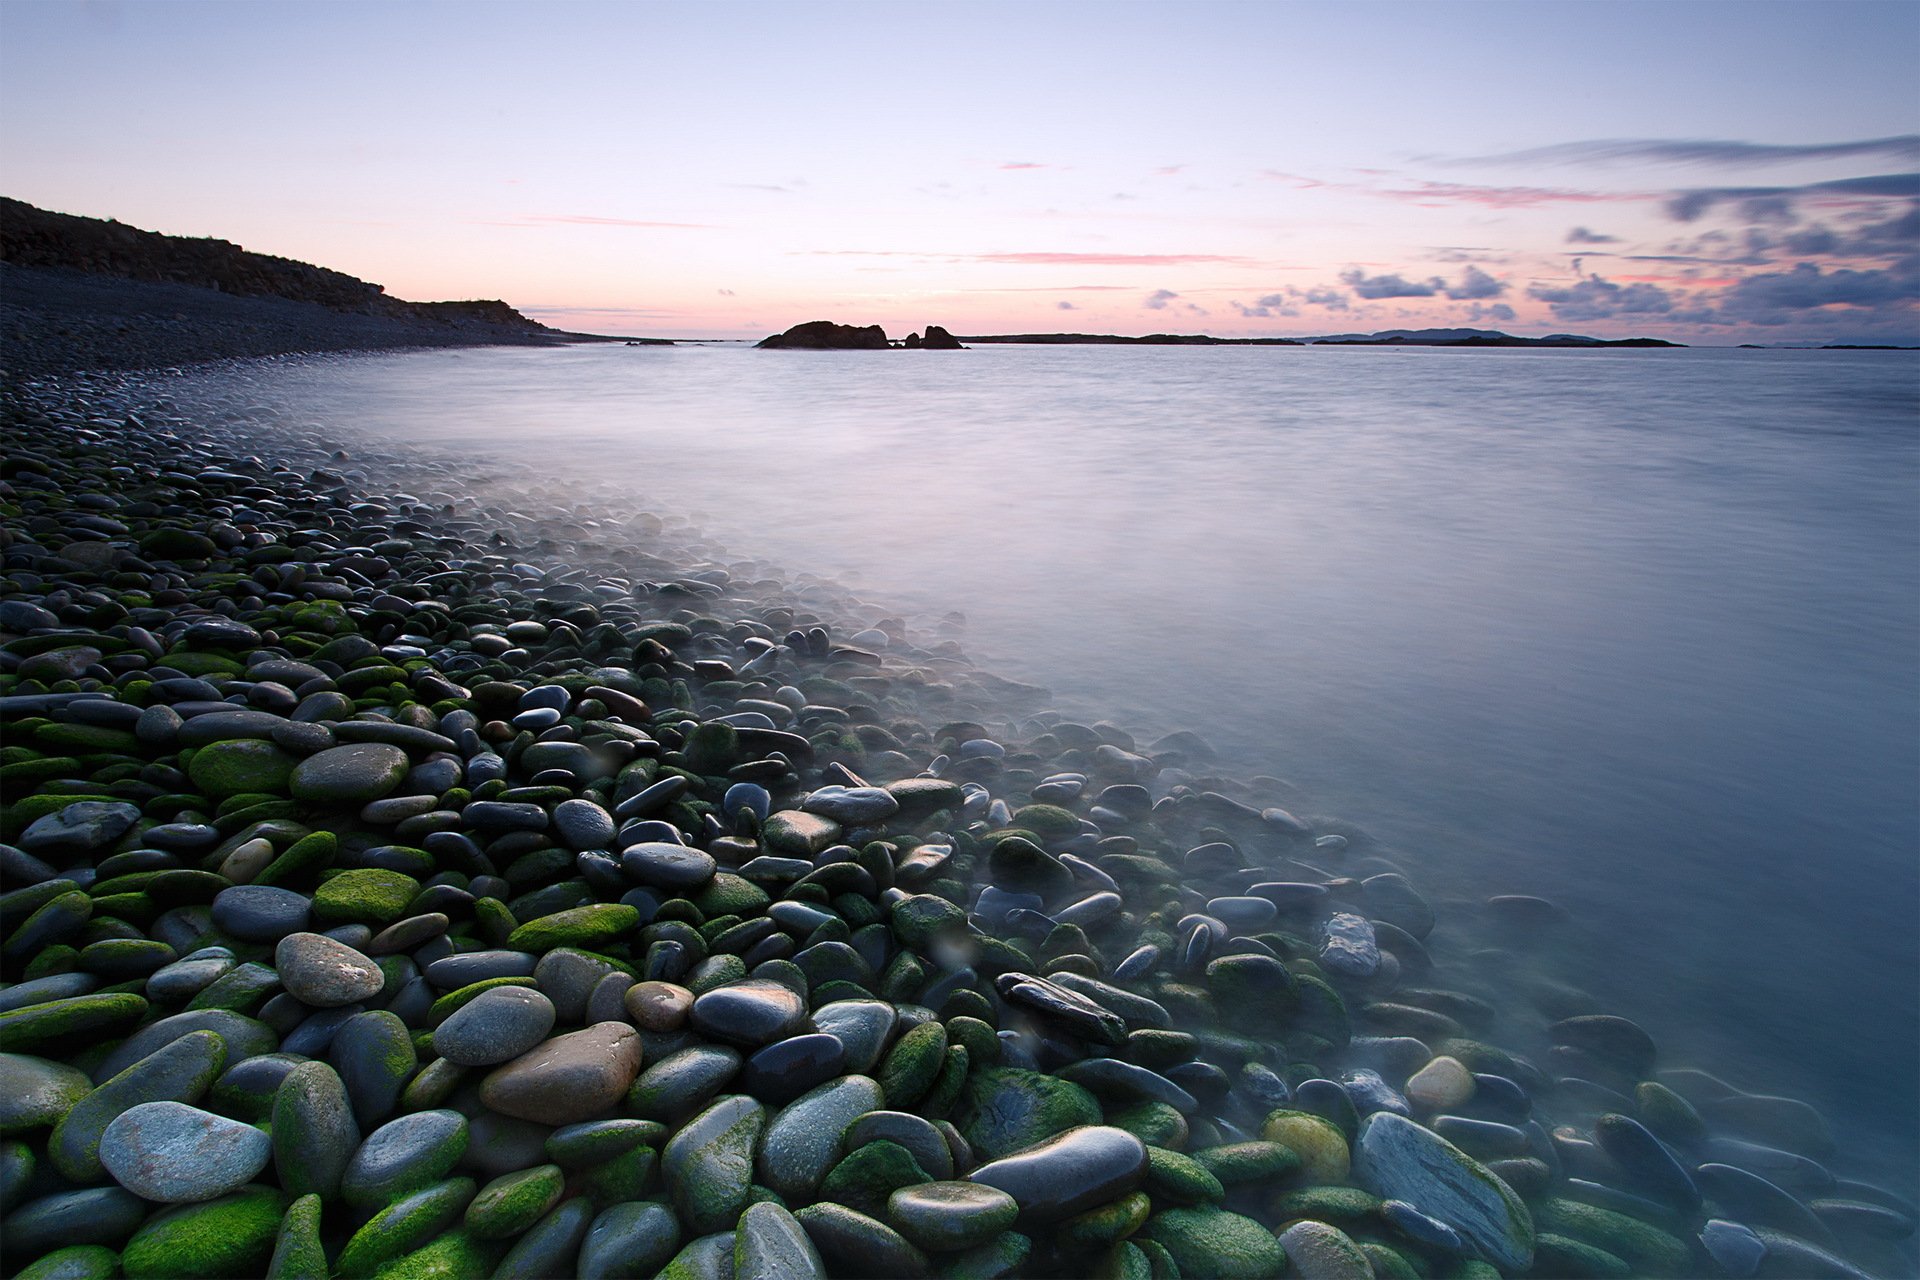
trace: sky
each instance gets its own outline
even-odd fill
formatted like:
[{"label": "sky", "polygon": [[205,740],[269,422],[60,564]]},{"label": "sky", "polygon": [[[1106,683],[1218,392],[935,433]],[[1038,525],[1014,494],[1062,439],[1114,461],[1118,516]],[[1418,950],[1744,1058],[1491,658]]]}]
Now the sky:
[{"label": "sky", "polygon": [[886,3],[431,3],[0,0],[0,192],[39,206],[181,235],[206,236],[352,273],[413,301],[497,296],[561,328],[636,335],[756,338],[814,318],[883,325],[894,338],[934,323],[960,334],[1048,331],[1294,336],[1433,326],[1657,337],[1698,344],[1920,341],[1920,10],[1914,0],[1454,3]]}]

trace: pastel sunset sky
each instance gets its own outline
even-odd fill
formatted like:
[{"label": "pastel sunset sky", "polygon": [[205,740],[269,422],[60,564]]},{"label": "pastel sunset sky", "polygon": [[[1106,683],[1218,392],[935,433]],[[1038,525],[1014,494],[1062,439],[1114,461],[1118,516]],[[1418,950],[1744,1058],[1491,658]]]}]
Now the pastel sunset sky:
[{"label": "pastel sunset sky", "polygon": [[894,337],[935,322],[959,333],[1055,331],[1289,336],[1431,325],[1664,337],[1689,342],[1920,341],[1920,3],[1734,3],[704,3],[132,3],[7,0],[0,14],[0,191],[40,206],[182,235],[208,235],[376,280],[404,299],[502,297],[548,323],[596,332],[754,338],[815,317],[883,325]]}]

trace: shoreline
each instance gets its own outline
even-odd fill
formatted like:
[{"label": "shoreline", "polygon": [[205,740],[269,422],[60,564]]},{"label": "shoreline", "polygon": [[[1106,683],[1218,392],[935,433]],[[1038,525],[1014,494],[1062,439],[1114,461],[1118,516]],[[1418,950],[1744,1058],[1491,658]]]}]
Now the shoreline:
[{"label": "shoreline", "polygon": [[275,297],[234,295],[199,286],[129,279],[71,270],[0,264],[0,371],[11,379],[106,370],[127,371],[281,355],[505,345],[547,347],[587,343],[625,343],[632,339],[545,329],[523,329],[456,313],[429,320],[335,310],[314,302]]},{"label": "shoreline", "polygon": [[[17,608],[6,616],[10,697],[23,670],[84,680],[98,667],[127,690],[145,682],[138,700],[147,703],[134,720],[167,726],[142,739],[124,712],[73,708],[90,700],[23,706],[6,701],[9,745],[36,744],[14,765],[69,758],[78,770],[92,757],[127,756],[69,778],[57,771],[36,783],[44,796],[64,778],[84,793],[95,775],[123,770],[103,787],[111,798],[150,767],[177,773],[179,790],[146,796],[143,818],[165,818],[164,826],[210,826],[214,834],[138,857],[139,836],[121,833],[60,869],[82,873],[97,854],[118,860],[106,879],[160,871],[174,880],[94,898],[89,910],[161,942],[159,921],[171,912],[211,907],[205,922],[220,927],[220,895],[260,881],[312,835],[293,826],[335,832],[334,868],[402,874],[426,900],[453,910],[428,912],[424,903],[400,903],[402,921],[439,914],[446,922],[417,945],[396,953],[413,959],[383,964],[377,1003],[413,1011],[423,994],[441,989],[426,970],[453,957],[453,946],[514,938],[487,901],[501,904],[516,929],[546,925],[547,938],[561,937],[610,962],[586,1000],[619,986],[622,966],[649,975],[678,963],[663,941],[707,953],[675,975],[706,995],[700,983],[720,977],[719,991],[753,973],[802,996],[808,1014],[829,1002],[816,999],[833,987],[854,1002],[881,995],[900,1034],[871,1077],[845,1070],[781,1110],[773,1102],[782,1073],[749,1073],[766,1097],[752,1099],[754,1088],[722,1090],[750,1098],[770,1142],[782,1119],[821,1090],[850,1092],[845,1080],[925,1078],[921,1092],[892,1110],[958,1122],[952,1135],[938,1127],[957,1178],[967,1176],[959,1155],[993,1154],[995,1118],[1052,1087],[1016,1074],[988,1075],[971,1056],[999,1059],[1001,1073],[1067,1073],[1095,1110],[1073,1113],[1162,1150],[1214,1155],[1192,1162],[1217,1180],[1197,1183],[1187,1166],[1165,1160],[1187,1183],[1170,1182],[1162,1166],[1114,1171],[1105,1198],[1084,1207],[1125,1204],[1141,1196],[1148,1215],[1140,1243],[1097,1235],[1097,1222],[1068,1229],[1047,1204],[1020,1203],[1022,1229],[986,1242],[1019,1258],[1010,1274],[1075,1274],[1084,1260],[1148,1243],[1174,1257],[1226,1266],[1223,1241],[1243,1242],[1265,1259],[1269,1246],[1246,1234],[1246,1222],[1272,1237],[1287,1220],[1319,1224],[1292,1236],[1296,1248],[1356,1249],[1377,1272],[1395,1274],[1393,1255],[1449,1274],[1487,1274],[1423,1239],[1417,1218],[1398,1219],[1379,1208],[1380,1199],[1412,1199],[1431,1216],[1420,1195],[1453,1200],[1454,1229],[1505,1200],[1479,1177],[1403,1184],[1431,1129],[1378,1120],[1359,1132],[1363,1108],[1369,1115],[1405,1109],[1471,1147],[1539,1221],[1528,1220],[1529,1248],[1571,1264],[1604,1265],[1570,1246],[1599,1250],[1641,1268],[1685,1267],[1688,1274],[1711,1274],[1712,1257],[1689,1229],[1699,1218],[1672,1201],[1678,1192],[1635,1133],[1643,1123],[1684,1151],[1731,1132],[1752,1139],[1751,1114],[1729,1123],[1729,1112],[1761,1112],[1760,1128],[1788,1132],[1790,1108],[1769,1107],[1751,1100],[1730,1108],[1689,1072],[1691,1103],[1661,1084],[1643,1031],[1580,1003],[1577,992],[1557,996],[1558,1034],[1543,1034],[1552,1016],[1537,1008],[1524,1019],[1535,1025],[1526,1049],[1590,1091],[1556,1084],[1556,1076],[1478,1037],[1512,1014],[1450,989],[1422,941],[1433,927],[1431,908],[1361,831],[1331,819],[1269,811],[1228,779],[1182,789],[1164,787],[1167,770],[1200,763],[1170,754],[1169,743],[1135,744],[1121,729],[1047,722],[1041,692],[994,684],[984,673],[973,673],[956,647],[914,638],[830,583],[811,586],[737,575],[694,548],[673,543],[658,516],[587,509],[578,495],[529,516],[498,494],[476,495],[512,478],[476,476],[453,460],[343,442],[278,423],[248,424],[242,394],[229,416],[154,408],[155,391],[164,392],[166,379],[71,378],[64,384],[17,384],[5,409],[22,453],[44,455],[62,474],[11,462],[7,495],[9,601],[103,591],[100,603],[75,594],[58,604],[63,613],[80,618],[73,644],[58,642],[16,625],[45,620]],[[257,730],[198,748],[231,754],[266,789],[230,791],[227,813],[220,806],[182,823],[180,797],[215,803],[217,770],[192,758],[178,759],[183,732],[195,720],[232,713],[204,705],[204,696],[171,699],[139,673],[174,660],[201,667],[181,679],[215,681],[217,693],[288,724],[253,721]],[[343,743],[396,744],[413,782],[395,783],[398,797],[285,797],[289,782],[250,757],[278,753],[302,762]],[[714,863],[699,884],[675,882],[686,853],[636,859],[639,873],[563,834],[560,808],[578,803],[569,822],[656,822],[663,813],[678,837]],[[230,977],[249,968],[274,974],[279,952],[240,938],[233,959],[247,961],[217,980],[277,1038],[302,1034],[317,1014],[255,973],[250,989]],[[815,1248],[897,1249],[885,1202],[834,1211],[802,1209],[798,1221]],[[478,1096],[459,1092],[458,1073],[429,1067],[397,1088],[396,1106],[432,1102],[415,1110],[457,1111],[476,1134],[487,1123],[486,1086]],[[708,1188],[709,1171],[664,1142],[665,1189],[684,1222],[689,1251],[710,1239],[688,1187]],[[642,1066],[705,1040],[749,1050],[724,1024],[704,1025],[696,1007],[697,1036],[685,1030],[641,1026]],[[581,752],[538,752],[539,725],[570,727],[589,754],[625,755],[611,772],[602,763],[533,767],[542,755],[574,760]],[[848,1159],[821,1166],[814,1184],[796,1192],[779,1169],[761,1171],[761,1182],[800,1208],[824,1183],[857,1186],[880,1171],[860,1168],[833,1182]],[[52,905],[54,875],[0,897],[12,938]],[[282,667],[311,665],[315,655],[354,632],[369,638],[358,656],[315,671],[330,686],[284,701],[315,682]],[[326,1195],[311,1234],[330,1254],[346,1240],[354,1216]],[[1518,1275],[1519,1230],[1492,1234],[1469,1248]],[[1764,1240],[1779,1261],[1844,1267],[1803,1249],[1826,1249],[1822,1241]],[[308,890],[308,910],[332,902],[317,865],[270,878]],[[1509,925],[1520,937],[1554,918],[1539,900],[1511,900]],[[513,801],[481,797],[494,765],[472,762],[489,756],[530,793]],[[302,721],[300,703],[349,687],[356,695],[333,716]],[[91,916],[59,939],[15,949],[28,965],[86,935]],[[1105,1167],[1085,1149],[1049,1169],[1070,1182]],[[498,825],[509,806],[533,805],[543,814],[539,829]],[[170,562],[147,542],[173,526],[183,537],[163,537],[162,544],[213,553]],[[358,947],[392,922],[342,918]],[[632,904],[638,914],[611,918],[601,908],[645,891],[654,897],[649,919],[643,897]],[[132,485],[162,514],[131,512],[114,485]],[[99,652],[71,670],[40,658],[78,647]],[[881,814],[886,802],[831,789],[879,783],[896,807]],[[552,1001],[564,984],[557,970],[527,976]],[[723,915],[742,916],[738,924],[717,932],[669,927],[675,921],[702,926]],[[264,839],[275,861],[252,867],[241,846]],[[566,1201],[520,1236],[520,1245],[543,1239],[542,1227],[580,1198]],[[1583,1126],[1579,1138],[1557,1141],[1547,1135],[1548,1121]],[[422,791],[435,765],[453,768],[453,785]],[[948,974],[951,944],[970,959],[965,981]],[[637,1020],[631,1001],[607,997],[613,1021]],[[569,687],[565,707],[530,691],[557,683]],[[148,462],[144,475],[115,477],[112,462]],[[497,627],[500,641],[474,645],[475,623]],[[1375,1196],[1362,1212],[1327,1192]],[[240,617],[257,635],[250,639],[213,619]],[[286,1171],[276,1164],[254,1180],[270,1190]],[[273,1239],[285,1241],[295,1222],[275,1214]],[[809,869],[770,863],[745,876],[756,859],[813,863]],[[983,881],[998,895],[985,908],[973,897]],[[484,1257],[491,1246],[470,1236],[459,1246]],[[461,876],[456,893],[439,892],[433,880]],[[499,897],[472,891],[475,868]],[[157,431],[176,435],[178,446],[156,450]],[[46,978],[92,973],[74,952],[75,967]],[[804,1063],[786,1065],[785,1084],[805,1076]],[[797,909],[778,913],[760,898],[782,898]],[[1597,1115],[1613,1114],[1628,1123],[1593,1128]],[[1294,1156],[1292,1169],[1265,1145],[1271,1141]],[[648,538],[645,547],[623,541],[637,525]],[[94,1000],[107,985],[56,1000]],[[201,917],[173,917],[172,937]],[[836,636],[815,637],[810,628],[831,621]],[[674,841],[650,826],[648,847]],[[1016,695],[1030,704],[1010,719],[1008,704]],[[933,795],[952,805],[919,815]],[[1220,1153],[1253,1142],[1260,1155]],[[39,573],[39,581],[21,591],[20,572]],[[153,590],[154,572],[180,583]],[[140,895],[152,895],[146,907],[160,908],[141,920]],[[149,715],[155,701],[185,709]],[[473,849],[434,836],[461,833]],[[688,902],[699,921],[664,903]],[[1740,1157],[1732,1148],[1714,1149],[1716,1161]],[[429,1038],[419,1056],[432,1061],[437,1041]],[[1499,1145],[1511,1141],[1503,1128],[1526,1140],[1519,1149]],[[504,1149],[513,1146],[501,1125],[492,1130]],[[584,1007],[560,1026],[589,1022]],[[106,503],[76,503],[79,494],[99,494]],[[540,932],[519,935],[527,955]],[[27,827],[10,821],[7,836],[16,840]],[[1442,1061],[1418,1089],[1409,1082]],[[764,811],[789,815],[780,824],[763,820]],[[601,837],[610,856],[625,842]],[[1221,1187],[1191,1199],[1193,1185]],[[1622,1209],[1637,1226],[1604,1215]],[[791,689],[804,699],[795,707],[781,691]],[[32,514],[17,508],[23,499],[40,504]],[[942,1026],[940,1054],[927,1049]],[[699,1111],[696,1127],[724,1102]],[[971,928],[953,918],[970,907]],[[531,812],[516,811],[516,821],[531,824]]]}]

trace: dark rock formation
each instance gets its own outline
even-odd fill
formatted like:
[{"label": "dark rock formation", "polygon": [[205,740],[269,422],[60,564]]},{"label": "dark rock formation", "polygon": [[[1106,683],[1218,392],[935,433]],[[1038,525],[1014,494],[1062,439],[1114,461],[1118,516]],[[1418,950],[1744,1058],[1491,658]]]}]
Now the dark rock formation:
[{"label": "dark rock formation", "polygon": [[770,336],[756,345],[760,348],[779,349],[835,350],[842,349],[889,349],[890,345],[882,328],[877,325],[858,327],[822,320],[797,325],[780,334]]},{"label": "dark rock formation", "polygon": [[924,339],[921,344],[925,349],[948,350],[958,350],[965,349],[959,340],[941,326],[929,325],[926,330]]},{"label": "dark rock formation", "polygon": [[382,286],[339,272],[292,260],[251,252],[224,240],[172,236],[134,228],[118,222],[50,212],[14,199],[0,197],[0,260],[14,267],[76,271],[90,275],[209,289],[234,297],[273,298],[316,304],[335,312],[460,326],[495,325],[521,330],[546,331],[545,327],[498,300],[416,303],[389,297]]}]

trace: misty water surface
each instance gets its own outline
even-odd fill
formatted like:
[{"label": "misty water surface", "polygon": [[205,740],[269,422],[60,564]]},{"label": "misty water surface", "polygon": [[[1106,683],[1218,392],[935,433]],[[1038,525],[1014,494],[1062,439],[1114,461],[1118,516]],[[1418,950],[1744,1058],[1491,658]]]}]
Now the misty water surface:
[{"label": "misty water surface", "polygon": [[265,389],[299,416],[444,448],[516,457],[545,474],[618,483],[655,510],[687,513],[733,552],[840,579],[879,602],[967,616],[967,650],[990,671],[1051,686],[1069,710],[1155,733],[1198,729],[1239,773],[1287,779],[1289,806],[1350,818],[1389,840],[1419,886],[1444,904],[1521,891],[1563,902],[1579,919],[1552,962],[1648,1025],[1672,1062],[1692,1061],[1752,1090],[1802,1095],[1825,1110],[1861,1168],[1913,1193],[1920,993],[1920,376],[1912,354],[1871,352],[989,348],[960,353],[758,352],[732,346],[435,352],[322,363],[279,372]]}]

